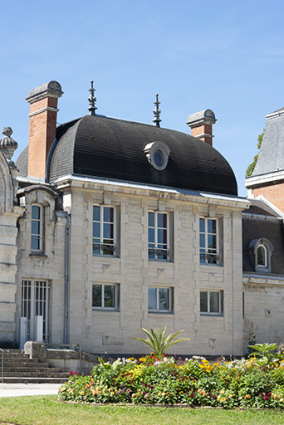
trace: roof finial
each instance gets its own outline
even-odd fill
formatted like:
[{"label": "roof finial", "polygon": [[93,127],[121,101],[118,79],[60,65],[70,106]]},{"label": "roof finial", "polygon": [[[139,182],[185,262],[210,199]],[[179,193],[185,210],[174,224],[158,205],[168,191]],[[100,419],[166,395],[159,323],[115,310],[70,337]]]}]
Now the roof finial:
[{"label": "roof finial", "polygon": [[161,109],[160,111],[159,108],[160,103],[158,99],[159,94],[156,94],[156,101],[154,102],[155,108],[153,111],[154,115],[154,119],[152,120],[158,128],[159,126],[160,128],[160,123],[162,120],[160,118]]},{"label": "roof finial", "polygon": [[89,115],[95,116],[96,114],[96,109],[97,109],[95,105],[96,99],[96,97],[94,95],[95,89],[93,87],[93,81],[91,81],[91,88],[89,89],[90,95],[90,97],[88,99],[90,105],[88,109],[89,111]]}]

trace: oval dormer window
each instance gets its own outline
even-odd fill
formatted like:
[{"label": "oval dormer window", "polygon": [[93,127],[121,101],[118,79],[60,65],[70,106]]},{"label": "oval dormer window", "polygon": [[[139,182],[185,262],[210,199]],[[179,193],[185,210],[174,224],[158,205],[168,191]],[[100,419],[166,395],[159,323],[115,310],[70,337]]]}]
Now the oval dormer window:
[{"label": "oval dormer window", "polygon": [[165,169],[168,163],[168,159],[170,154],[170,150],[168,146],[163,142],[162,142],[156,141],[158,142],[153,142],[146,145],[144,149],[144,153],[145,153],[148,160],[153,167],[159,171],[161,171]]}]

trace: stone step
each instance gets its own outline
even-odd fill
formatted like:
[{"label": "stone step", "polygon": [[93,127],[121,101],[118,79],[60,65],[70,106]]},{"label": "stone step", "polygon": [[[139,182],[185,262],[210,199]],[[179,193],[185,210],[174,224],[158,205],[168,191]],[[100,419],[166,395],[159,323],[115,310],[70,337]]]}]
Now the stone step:
[{"label": "stone step", "polygon": [[22,371],[8,372],[4,373],[4,379],[10,377],[17,377],[19,376],[24,377],[28,377],[32,378],[32,377],[36,378],[40,377],[45,378],[60,378],[65,379],[67,380],[70,376],[70,374],[65,372],[53,372],[52,369],[48,371],[37,371],[33,372],[27,371]]},{"label": "stone step", "polygon": [[62,369],[58,368],[50,368],[48,365],[44,367],[31,368],[27,367],[5,367],[4,365],[4,374],[11,372],[17,372],[15,373],[24,372],[34,373],[37,372],[47,372],[49,371],[55,373],[60,373]]},{"label": "stone step", "polygon": [[63,384],[69,379],[67,378],[60,378],[50,377],[52,378],[46,377],[25,377],[19,376],[17,377],[4,377],[4,383],[36,383],[34,384],[43,383],[48,383]]},{"label": "stone step", "polygon": [[[28,367],[32,368],[43,367],[49,367],[49,365],[47,362],[31,361],[24,360],[22,361],[8,361],[4,360],[4,367]],[[0,362],[0,367],[2,367],[2,362]]]},{"label": "stone step", "polygon": [[[4,352],[4,358],[29,358],[29,355],[27,354],[22,353],[18,353]],[[2,358],[2,352],[0,352],[0,358]]]}]

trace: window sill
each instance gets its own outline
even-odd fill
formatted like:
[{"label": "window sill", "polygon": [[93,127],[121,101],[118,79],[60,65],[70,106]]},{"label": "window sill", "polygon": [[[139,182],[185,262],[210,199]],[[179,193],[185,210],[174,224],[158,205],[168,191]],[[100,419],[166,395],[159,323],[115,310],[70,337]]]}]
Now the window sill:
[{"label": "window sill", "polygon": [[156,259],[148,258],[148,261],[151,262],[156,262],[169,263],[173,263],[173,260],[163,259]]},{"label": "window sill", "polygon": [[166,312],[160,311],[156,311],[150,310],[152,311],[148,311],[148,314],[152,314],[157,315],[157,314],[166,315],[173,315],[175,314],[171,311],[164,311]]},{"label": "window sill", "polygon": [[213,318],[211,317],[223,318],[224,316],[223,314],[215,313],[200,313],[200,317],[204,317]]},{"label": "window sill", "polygon": [[119,258],[119,257],[115,255],[99,254],[93,254],[93,257],[100,258],[117,258],[115,259]]},{"label": "window sill", "polygon": [[117,309],[113,309],[101,308],[97,307],[97,308],[92,307],[92,312],[95,313],[103,313],[101,312],[106,313],[119,313],[121,312]]},{"label": "window sill", "polygon": [[48,258],[48,256],[42,252],[31,252],[29,256],[32,257],[36,257],[44,259],[42,258]]}]

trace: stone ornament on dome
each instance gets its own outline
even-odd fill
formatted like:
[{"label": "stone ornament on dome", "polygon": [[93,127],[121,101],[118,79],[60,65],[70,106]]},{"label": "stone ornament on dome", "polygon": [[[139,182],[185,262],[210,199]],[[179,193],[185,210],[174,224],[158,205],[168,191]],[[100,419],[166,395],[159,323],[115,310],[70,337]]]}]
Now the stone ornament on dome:
[{"label": "stone ornament on dome", "polygon": [[13,132],[11,128],[12,127],[4,127],[2,133],[4,136],[0,141],[0,149],[1,151],[4,155],[8,163],[8,164],[11,168],[15,168],[16,167],[14,163],[11,159],[14,153],[18,146],[18,144],[15,140],[11,138],[11,136]]}]

